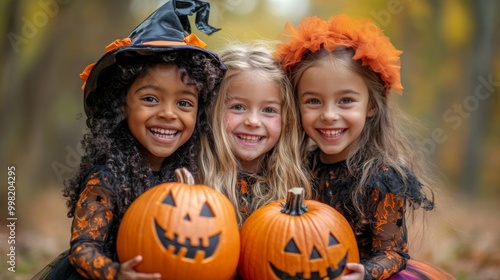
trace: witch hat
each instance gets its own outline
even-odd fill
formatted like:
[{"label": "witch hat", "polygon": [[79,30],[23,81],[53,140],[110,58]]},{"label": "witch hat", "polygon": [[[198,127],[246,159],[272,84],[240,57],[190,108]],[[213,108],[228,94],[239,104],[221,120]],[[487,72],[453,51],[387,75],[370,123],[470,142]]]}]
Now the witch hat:
[{"label": "witch hat", "polygon": [[197,13],[195,22],[198,29],[203,32],[209,35],[220,29],[208,25],[209,3],[197,0],[170,0],[154,12],[133,30],[127,38],[116,40],[106,47],[106,52],[96,63],[88,65],[80,77],[85,82],[82,88],[84,92],[84,109],[87,116],[89,116],[91,112],[89,101],[99,85],[98,82],[106,80],[101,77],[110,71],[104,71],[111,67],[122,57],[139,56],[146,56],[159,53],[164,53],[175,50],[188,50],[202,53],[213,60],[224,72],[226,67],[215,53],[206,50],[206,44],[194,34],[190,34],[191,30],[187,16]]}]

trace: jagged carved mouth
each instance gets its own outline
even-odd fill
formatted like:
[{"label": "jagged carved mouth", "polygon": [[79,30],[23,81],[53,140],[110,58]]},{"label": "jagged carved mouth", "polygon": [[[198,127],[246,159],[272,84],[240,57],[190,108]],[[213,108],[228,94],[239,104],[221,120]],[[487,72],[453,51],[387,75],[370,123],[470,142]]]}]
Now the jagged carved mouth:
[{"label": "jagged carved mouth", "polygon": [[214,235],[209,238],[209,245],[203,248],[201,240],[197,243],[201,245],[196,246],[192,246],[190,238],[186,238],[186,241],[183,243],[177,243],[178,235],[174,233],[174,238],[170,239],[165,236],[165,230],[161,228],[155,220],[155,226],[157,235],[165,249],[168,249],[169,246],[173,246],[175,248],[173,254],[177,255],[180,252],[181,248],[186,248],[187,252],[183,257],[193,259],[198,251],[203,251],[205,259],[211,256],[214,252],[219,242],[220,233]]},{"label": "jagged carved mouth", "polygon": [[275,275],[278,279],[285,280],[315,280],[334,279],[341,275],[344,270],[347,260],[347,252],[344,257],[338,264],[336,270],[330,265],[326,270],[326,276],[321,277],[319,271],[311,272],[310,278],[304,278],[303,273],[297,273],[294,277],[285,272],[280,270],[274,265],[270,261],[270,265]]}]

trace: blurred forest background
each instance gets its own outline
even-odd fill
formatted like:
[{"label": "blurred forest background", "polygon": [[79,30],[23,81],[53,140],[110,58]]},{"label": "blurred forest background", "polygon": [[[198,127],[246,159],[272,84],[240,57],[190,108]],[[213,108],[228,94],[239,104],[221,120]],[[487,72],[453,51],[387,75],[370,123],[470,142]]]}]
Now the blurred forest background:
[{"label": "blurred forest background", "polygon": [[[325,18],[341,13],[370,18],[383,29],[397,48],[402,50],[402,81],[405,91],[402,97],[394,95],[390,98],[421,122],[429,159],[438,167],[436,171],[444,183],[438,194],[438,210],[430,214],[426,227],[416,226],[415,233],[410,236],[412,256],[432,262],[451,272],[459,279],[497,279],[500,274],[500,210],[500,57],[500,3],[495,0],[484,1],[462,0],[372,0],[368,1],[328,0],[211,0],[210,24],[223,29],[210,36],[202,35],[192,24],[194,33],[207,43],[210,49],[216,51],[232,40],[278,39],[287,21],[296,25],[302,16],[315,15]],[[104,53],[104,47],[115,39],[127,37],[134,27],[165,1],[145,0],[1,0],[0,5],[0,79],[0,133],[1,185],[0,234],[0,279],[28,279],[69,246],[70,221],[66,216],[65,202],[60,192],[64,180],[76,170],[81,152],[79,142],[85,129],[80,74],[87,64],[94,62]],[[16,166],[16,273],[8,272],[7,241],[7,166]]]}]

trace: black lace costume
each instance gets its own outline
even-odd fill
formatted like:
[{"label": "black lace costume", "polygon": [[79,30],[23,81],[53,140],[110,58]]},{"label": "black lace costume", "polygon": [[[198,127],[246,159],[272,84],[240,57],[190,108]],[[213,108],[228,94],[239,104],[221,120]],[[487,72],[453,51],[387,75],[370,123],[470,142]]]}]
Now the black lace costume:
[{"label": "black lace costume", "polygon": [[[79,197],[76,207],[71,229],[70,249],[62,253],[32,279],[116,279],[120,266],[116,251],[116,237],[118,233],[118,224],[121,217],[117,217],[115,210],[115,199],[116,195],[112,187],[102,183],[102,180],[108,181],[109,178],[101,174],[95,173],[88,178]],[[160,183],[160,172],[153,172],[153,178],[151,178],[153,185]]]},{"label": "black lace costume", "polygon": [[237,186],[239,202],[239,210],[241,214],[244,221],[249,217],[252,212],[251,206],[252,200],[252,192],[251,188],[256,181],[256,178],[251,174],[239,172],[237,178]]},{"label": "black lace costume", "polygon": [[[420,207],[429,210],[435,206],[423,193],[421,184],[412,172],[408,171],[406,180],[402,179],[393,167],[385,166],[381,167],[379,171],[368,178],[362,193],[358,198],[363,209],[364,215],[359,214],[353,203],[352,192],[361,174],[352,174],[349,170],[345,161],[329,164],[325,164],[320,161],[317,152],[311,154],[310,161],[315,180],[313,185],[317,192],[317,200],[328,204],[343,214],[353,228],[358,244],[361,262],[365,267],[365,279],[387,279],[392,275],[406,278],[396,278],[400,279],[435,279],[427,277],[440,269],[413,260],[407,269],[407,264],[410,258],[408,250],[408,237],[405,214],[407,206]],[[415,270],[419,270],[419,278],[412,278],[402,274],[416,273]],[[447,274],[443,272],[443,279],[447,279]],[[411,267],[411,271],[406,271]]]}]

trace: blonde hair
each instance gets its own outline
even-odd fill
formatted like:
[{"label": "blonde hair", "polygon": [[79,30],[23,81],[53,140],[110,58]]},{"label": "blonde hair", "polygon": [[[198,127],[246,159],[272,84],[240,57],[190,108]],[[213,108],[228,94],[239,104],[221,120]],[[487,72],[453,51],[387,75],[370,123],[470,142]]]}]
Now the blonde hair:
[{"label": "blonde hair", "polygon": [[[362,216],[367,212],[360,197],[366,195],[364,186],[370,177],[378,172],[384,167],[390,166],[399,174],[406,184],[409,170],[416,176],[424,188],[429,192],[430,200],[416,201],[409,201],[413,209],[420,207],[430,211],[434,206],[434,191],[430,188],[435,186],[438,182],[434,177],[430,169],[431,167],[426,156],[424,147],[419,147],[420,137],[416,132],[417,123],[403,112],[391,106],[388,99],[389,90],[385,86],[380,76],[367,66],[363,66],[359,60],[353,60],[354,49],[340,46],[331,52],[322,48],[316,52],[305,54],[301,61],[293,66],[290,73],[295,90],[304,72],[311,67],[315,66],[320,60],[332,59],[358,74],[364,79],[369,91],[369,108],[376,110],[374,116],[367,118],[365,125],[359,137],[350,151],[346,162],[351,174],[360,174],[355,187],[351,192],[353,204]],[[404,195],[409,188],[403,185],[402,192],[395,195]],[[302,150],[306,151],[311,149],[310,145],[303,144]]]},{"label": "blonde hair", "polygon": [[226,133],[224,117],[225,111],[225,103],[228,97],[229,88],[234,78],[242,73],[260,73],[279,86],[282,100],[281,116],[282,120],[281,134],[277,143],[263,158],[260,171],[257,175],[257,181],[250,189],[252,199],[248,206],[252,210],[279,199],[285,199],[288,189],[295,187],[303,187],[307,198],[311,197],[311,189],[307,169],[304,164],[306,155],[300,152],[303,132],[300,126],[298,109],[289,79],[286,74],[272,56],[272,52],[264,42],[258,41],[251,43],[232,43],[219,53],[221,59],[228,68],[227,72],[222,81],[213,105],[208,113],[209,124],[213,134],[201,136],[202,147],[199,167],[203,182],[226,195],[235,207],[240,225],[243,223],[244,218],[239,211],[239,201],[237,185],[237,177],[239,170],[239,162],[232,152],[229,143],[229,137]]}]

